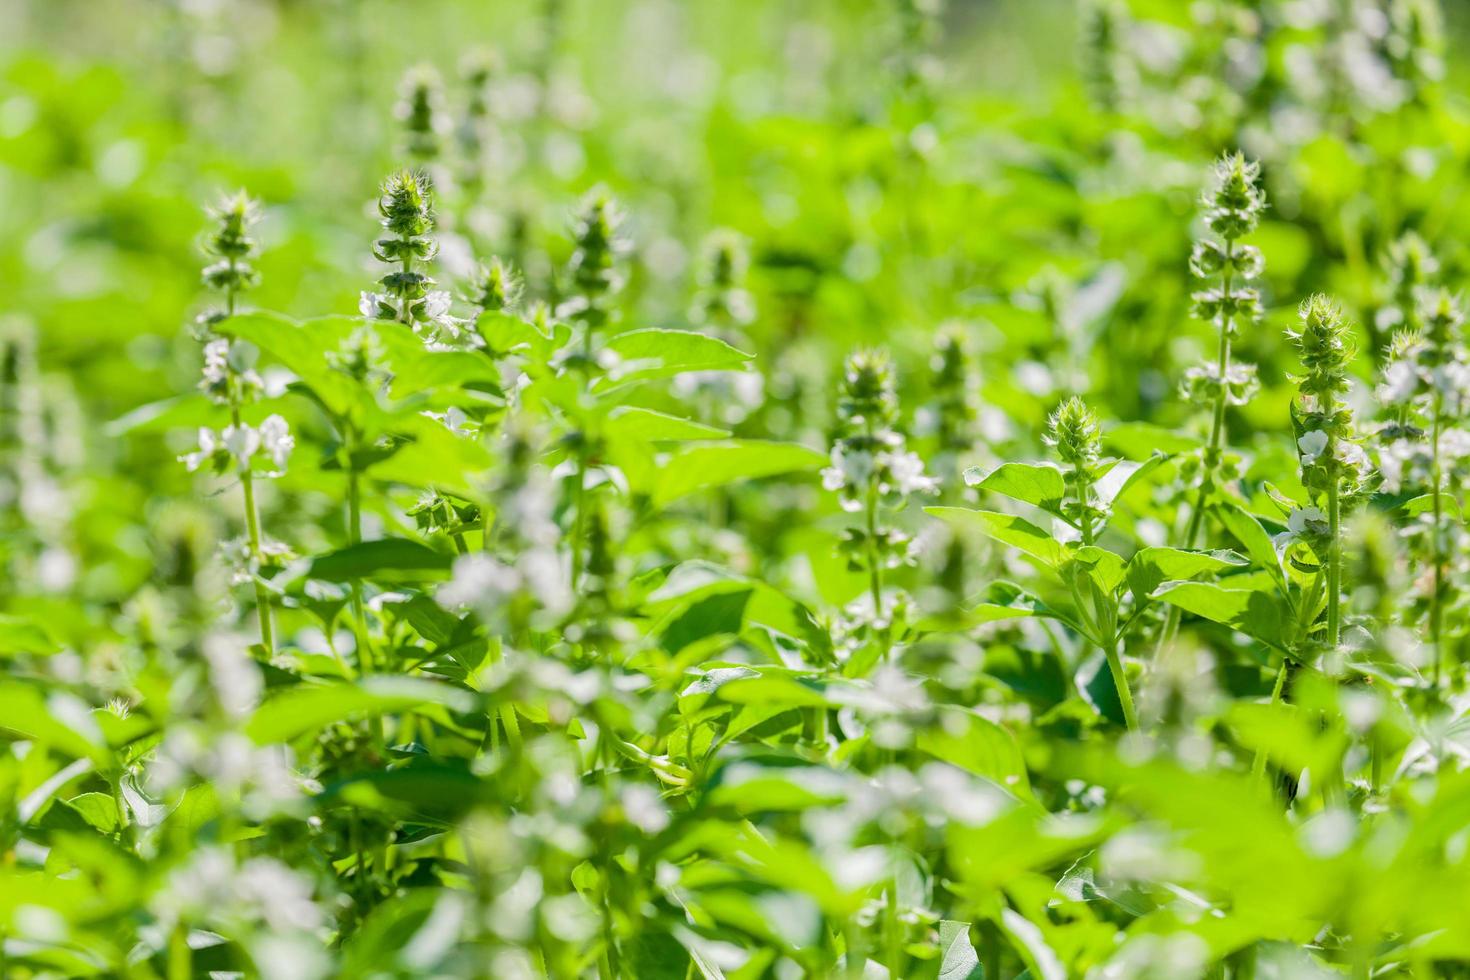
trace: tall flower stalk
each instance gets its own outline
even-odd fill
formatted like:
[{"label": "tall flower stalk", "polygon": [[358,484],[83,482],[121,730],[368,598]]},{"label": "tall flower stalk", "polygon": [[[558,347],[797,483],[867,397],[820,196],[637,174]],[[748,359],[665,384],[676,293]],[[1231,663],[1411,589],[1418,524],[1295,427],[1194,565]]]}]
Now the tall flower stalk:
[{"label": "tall flower stalk", "polygon": [[431,343],[459,337],[461,324],[450,313],[451,297],[447,291],[434,289],[436,282],[425,269],[438,253],[438,244],[432,233],[435,227],[432,183],[423,171],[403,170],[390,175],[383,184],[377,207],[384,236],[376,240],[373,247],[374,257],[391,267],[378,281],[384,292],[362,292],[358,309],[364,317],[396,321],[413,329]]},{"label": "tall flower stalk", "polygon": [[1297,349],[1304,372],[1297,380],[1299,396],[1293,412],[1303,483],[1316,506],[1299,522],[1308,533],[1306,538],[1320,561],[1325,579],[1327,605],[1324,644],[1328,651],[1336,651],[1341,644],[1342,544],[1342,519],[1344,504],[1359,494],[1368,471],[1367,455],[1356,442],[1352,412],[1340,398],[1349,386],[1347,370],[1354,354],[1347,325],[1339,307],[1327,297],[1319,294],[1306,300],[1299,309],[1300,326],[1287,333]]},{"label": "tall flower stalk", "polygon": [[[1101,434],[1097,416],[1081,399],[1074,396],[1059,406],[1049,418],[1045,441],[1056,453],[1064,467],[1063,482],[1068,497],[1061,510],[1079,532],[1082,546],[1087,549],[1095,545],[1098,530],[1106,520],[1108,509],[1096,491],[1097,471],[1101,458]],[[1090,620],[1099,639],[1117,692],[1127,728],[1137,731],[1139,722],[1121,654],[1122,638],[1116,603],[1109,598],[1091,575],[1085,575],[1092,613],[1089,617],[1075,575],[1070,581],[1079,613]]]},{"label": "tall flower stalk", "polygon": [[847,358],[837,408],[837,431],[831,450],[831,466],[824,471],[824,487],[839,494],[843,510],[864,515],[862,526],[849,529],[842,546],[851,570],[867,572],[873,624],[882,632],[888,624],[884,601],[883,572],[912,560],[914,546],[910,536],[884,522],[884,508],[898,508],[911,493],[934,491],[937,481],[925,474],[922,459],[907,449],[905,436],[897,429],[899,406],[894,372],[887,353],[882,351],[858,351]]},{"label": "tall flower stalk", "polygon": [[[1265,195],[1260,186],[1260,166],[1238,153],[1221,158],[1214,166],[1211,186],[1204,196],[1206,235],[1196,242],[1190,260],[1191,272],[1202,284],[1192,297],[1196,316],[1217,327],[1217,353],[1214,361],[1188,369],[1182,387],[1185,398],[1211,412],[1210,433],[1199,462],[1198,487],[1181,543],[1189,550],[1199,545],[1208,506],[1216,490],[1224,455],[1226,407],[1245,404],[1256,388],[1256,367],[1233,358],[1233,343],[1242,325],[1255,324],[1261,317],[1260,295],[1254,284],[1264,268],[1260,249],[1239,242],[1254,230],[1265,207]],[[1180,611],[1171,606],[1160,637],[1160,650],[1167,648],[1178,628]]]},{"label": "tall flower stalk", "polygon": [[[573,294],[557,312],[570,318],[581,327],[580,353],[574,363],[589,380],[597,364],[597,334],[610,320],[614,300],[625,281],[621,263],[627,245],[620,232],[622,213],[614,200],[604,192],[597,191],[587,197],[574,225],[575,249],[569,263],[568,274]],[[588,432],[578,432],[574,437],[576,453],[571,579],[574,588],[578,586],[588,563],[589,540],[595,545],[599,522],[588,512],[591,508],[586,485],[593,447]]]},{"label": "tall flower stalk", "polygon": [[1452,598],[1450,556],[1456,552],[1450,539],[1456,525],[1446,518],[1445,501],[1466,455],[1470,453],[1470,438],[1462,427],[1470,394],[1470,358],[1461,335],[1463,316],[1456,298],[1444,289],[1420,289],[1411,319],[1412,327],[1397,334],[1378,394],[1381,401],[1396,417],[1381,433],[1385,440],[1380,455],[1384,484],[1391,491],[1425,488],[1430,498],[1429,513],[1410,525],[1409,533],[1419,541],[1417,552],[1428,560],[1429,570],[1423,589],[1427,594],[1428,637],[1433,658],[1435,682],[1439,682],[1446,658],[1444,612]]},{"label": "tall flower stalk", "polygon": [[203,376],[199,387],[215,402],[228,408],[231,424],[220,433],[205,428],[199,431],[199,450],[182,458],[191,471],[207,464],[220,473],[232,469],[238,474],[243,495],[246,536],[242,575],[253,582],[262,645],[269,657],[275,650],[270,593],[260,573],[268,554],[278,550],[263,543],[251,460],[262,449],[279,472],[294,445],[287,423],[278,415],[271,415],[256,429],[242,422],[242,407],[260,396],[263,385],[254,367],[259,352],[247,342],[216,335],[214,329],[237,312],[238,294],[258,283],[259,275],[252,262],[258,247],[249,230],[259,219],[259,208],[243,191],[226,199],[209,212],[216,223],[201,248],[212,260],[202,272],[203,283],[222,297],[223,307],[202,314],[198,322],[205,338]]}]

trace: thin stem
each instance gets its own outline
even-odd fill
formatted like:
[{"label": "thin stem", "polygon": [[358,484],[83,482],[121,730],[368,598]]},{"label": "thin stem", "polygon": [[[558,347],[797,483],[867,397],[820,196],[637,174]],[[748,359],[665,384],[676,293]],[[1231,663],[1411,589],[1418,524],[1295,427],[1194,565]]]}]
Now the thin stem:
[{"label": "thin stem", "polygon": [[[1209,496],[1214,488],[1215,473],[1219,466],[1229,388],[1227,382],[1232,350],[1233,317],[1227,315],[1220,324],[1216,370],[1218,387],[1213,406],[1211,435],[1203,457],[1201,481],[1184,537],[1184,549],[1196,548],[1204,525],[1204,517]],[[1160,655],[1172,643],[1180,622],[1181,610],[1176,606],[1171,606],[1157,644],[1156,655]],[[1227,237],[1224,241],[1225,249],[1225,262],[1222,281],[1222,291],[1227,301],[1233,288],[1235,249],[1235,239]]]},{"label": "thin stem", "polygon": [[[366,616],[360,579],[354,578],[351,583],[351,600],[356,638],[359,671],[364,674],[370,673],[375,669],[368,642]],[[348,521],[349,543],[354,546],[362,541],[361,526],[360,477],[352,450],[355,439],[349,441],[348,487]]]},{"label": "thin stem", "polygon": [[882,579],[881,558],[877,543],[877,475],[872,475],[869,479],[865,503],[868,559],[869,571],[869,586],[874,608],[875,621],[881,620],[883,612],[882,599]]},{"label": "thin stem", "polygon": [[1340,644],[1341,632],[1340,612],[1341,574],[1340,510],[1338,479],[1335,474],[1328,485],[1328,518],[1330,539],[1329,543],[1327,577],[1328,602],[1327,617],[1328,635],[1327,640],[1329,648],[1335,651]]},{"label": "thin stem", "polygon": [[1103,649],[1115,684],[1124,716],[1126,727],[1131,731],[1138,731],[1139,723],[1132,695],[1118,648],[1119,644],[1116,639]]},{"label": "thin stem", "polygon": [[[1117,629],[1116,610],[1109,607],[1109,599],[1089,576],[1098,636],[1119,698],[1127,729],[1134,732],[1139,729],[1138,717],[1119,649],[1121,638]],[[1090,502],[1091,480],[1084,465],[1079,463],[1075,468],[1075,483],[1079,509],[1078,513],[1079,527],[1084,545],[1093,546],[1095,539]],[[1074,582],[1073,593],[1078,603],[1079,614],[1087,618]]]},{"label": "thin stem", "polygon": [[[258,566],[262,559],[261,532],[251,473],[247,470],[241,473],[241,481],[250,553],[253,564]],[[275,648],[269,592],[256,571],[252,571],[259,624],[262,644],[268,657],[274,656]]]},{"label": "thin stem", "polygon": [[[247,467],[241,471],[241,482],[251,563],[258,567],[262,559],[260,523],[253,485],[253,476]],[[275,649],[269,592],[252,569],[257,612],[262,644],[268,657],[273,657]],[[232,424],[238,428],[241,424],[240,408],[237,394],[231,384],[231,408]],[[233,316],[236,311],[236,290],[232,287],[226,291],[226,316]],[[233,282],[237,264],[236,259],[232,256],[229,261]]]},{"label": "thin stem", "polygon": [[[1281,702],[1289,667],[1289,660],[1284,658],[1278,671],[1271,697],[1270,704],[1275,705]],[[1264,748],[1257,750],[1252,765],[1252,774],[1256,777],[1263,776],[1266,760]]]},{"label": "thin stem", "polygon": [[1437,393],[1435,400],[1431,447],[1431,474],[1433,502],[1432,554],[1433,568],[1433,588],[1430,596],[1429,625],[1431,648],[1434,661],[1434,681],[1436,688],[1440,685],[1444,659],[1442,633],[1442,595],[1445,558],[1443,536],[1442,479],[1440,455],[1440,438],[1443,416],[1443,397]]}]

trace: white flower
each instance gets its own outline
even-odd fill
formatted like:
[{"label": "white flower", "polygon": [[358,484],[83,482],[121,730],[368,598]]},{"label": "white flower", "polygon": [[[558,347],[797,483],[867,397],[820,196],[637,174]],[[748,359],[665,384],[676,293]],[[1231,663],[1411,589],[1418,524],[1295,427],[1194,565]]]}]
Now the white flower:
[{"label": "white flower", "polygon": [[423,414],[427,417],[439,422],[456,435],[469,435],[467,424],[469,419],[466,413],[456,406],[451,406],[443,414],[425,410]]},{"label": "white flower", "polygon": [[294,440],[290,433],[288,424],[284,418],[278,414],[272,414],[261,423],[259,430],[259,439],[277,470],[283,471],[294,446]]},{"label": "white flower", "polygon": [[223,447],[244,467],[249,465],[250,459],[261,445],[261,434],[250,426],[242,424],[227,426],[221,434]]},{"label": "white flower", "polygon": [[448,314],[451,302],[450,294],[446,291],[436,290],[427,293],[424,300],[424,313],[430,320],[438,320]]},{"label": "white flower", "polygon": [[1366,471],[1370,467],[1370,462],[1366,453],[1361,446],[1354,442],[1343,440],[1338,440],[1334,447],[1336,458],[1345,465],[1360,472]]},{"label": "white flower", "polygon": [[521,587],[521,576],[512,568],[485,554],[476,553],[459,556],[454,563],[451,580],[439,589],[436,597],[441,606],[451,609],[469,607],[494,613]]},{"label": "white flower", "polygon": [[359,311],[362,316],[375,319],[380,316],[380,306],[388,303],[387,297],[381,294],[367,291],[361,291],[359,301]]},{"label": "white flower", "polygon": [[879,465],[885,467],[893,486],[900,494],[929,493],[937,489],[938,484],[936,479],[925,474],[923,462],[917,454],[912,452],[882,454],[879,459]]},{"label": "white flower", "polygon": [[211,459],[220,447],[214,431],[206,427],[201,427],[198,431],[198,451],[179,456],[179,461],[183,462],[189,472],[194,472],[202,465]]},{"label": "white flower", "polygon": [[1439,448],[1442,457],[1453,459],[1460,459],[1470,456],[1470,433],[1463,429],[1454,428],[1443,431],[1440,436]]},{"label": "white flower", "polygon": [[1305,433],[1298,439],[1298,447],[1302,455],[1303,462],[1310,464],[1315,462],[1328,445],[1329,438],[1326,432],[1322,430],[1313,430]]},{"label": "white flower", "polygon": [[1461,399],[1470,393],[1470,367],[1463,363],[1453,361],[1442,365],[1433,371],[1432,382],[1444,398],[1453,402]]},{"label": "white flower", "polygon": [[1309,523],[1325,523],[1327,519],[1319,507],[1311,506],[1303,508],[1296,508],[1291,511],[1287,522],[1289,531],[1297,536],[1306,531]]},{"label": "white flower", "polygon": [[202,374],[204,385],[210,387],[223,383],[227,377],[229,353],[229,342],[221,337],[208,342],[203,349],[204,363]]},{"label": "white flower", "polygon": [[831,491],[839,491],[845,488],[858,487],[864,485],[874,471],[876,462],[872,453],[865,450],[853,451],[845,451],[839,446],[833,446],[830,456],[833,465],[822,471],[824,489]]},{"label": "white flower", "polygon": [[1418,390],[1418,376],[1411,362],[1404,360],[1397,360],[1385,369],[1382,382],[1377,389],[1378,399],[1386,405],[1402,404],[1410,400]]}]

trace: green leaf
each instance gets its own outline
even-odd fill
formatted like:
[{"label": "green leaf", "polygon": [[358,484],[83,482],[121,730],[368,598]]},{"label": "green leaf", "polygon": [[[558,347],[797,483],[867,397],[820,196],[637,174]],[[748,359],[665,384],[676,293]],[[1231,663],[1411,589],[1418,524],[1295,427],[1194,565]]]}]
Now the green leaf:
[{"label": "green leaf", "polygon": [[412,573],[415,577],[424,573],[447,573],[453,562],[453,556],[409,539],[388,538],[358,543],[313,559],[310,568],[310,576],[324,581],[345,582],[356,579],[390,577],[403,573]]},{"label": "green leaf", "polygon": [[332,368],[324,355],[340,348],[342,343],[365,322],[359,317],[333,316],[298,322],[275,313],[254,312],[231,317],[217,325],[216,331],[253,343],[295,374],[316,396],[327,410],[339,416],[359,415],[370,398],[364,387],[346,375]]},{"label": "green leaf", "polygon": [[0,614],[0,657],[19,655],[49,655],[59,652],[62,648],[60,644],[45,627],[28,618],[16,615]]},{"label": "green leaf", "polygon": [[476,700],[469,691],[426,679],[403,676],[371,676],[355,682],[304,685],[288,689],[260,704],[245,727],[246,734],[259,744],[286,741],[330,723],[370,712],[404,711],[427,705],[440,705],[454,711],[465,712],[473,709]]},{"label": "green leaf", "polygon": [[1233,503],[1223,502],[1211,508],[1213,515],[1240,543],[1252,560],[1263,569],[1269,572],[1279,581],[1285,580],[1279,556],[1271,537],[1257,518]]},{"label": "green leaf", "polygon": [[1157,454],[1144,461],[1138,462],[1126,460],[1115,463],[1094,485],[1095,493],[1104,506],[1110,506],[1136,483],[1148,475],[1168,458]]},{"label": "green leaf", "polygon": [[926,513],[959,527],[973,528],[1000,542],[1010,545],[1039,560],[1048,567],[1056,568],[1065,557],[1064,548],[1053,536],[1021,518],[1004,513],[948,506],[925,507]]},{"label": "green leaf", "polygon": [[550,338],[540,332],[534,324],[513,314],[496,311],[487,311],[480,314],[476,319],[475,328],[487,344],[492,353],[499,355],[515,352],[535,351],[540,349],[549,342]]},{"label": "green leaf", "polygon": [[1164,589],[1157,594],[1158,598],[1205,619],[1228,626],[1284,652],[1289,652],[1289,632],[1294,624],[1288,607],[1283,599],[1273,591],[1258,589],[1228,589],[1217,583],[1183,582]]},{"label": "green leaf", "polygon": [[1046,942],[1039,928],[1019,913],[1009,907],[1001,910],[1000,927],[1011,940],[1014,948],[1035,980],[1066,980],[1067,973],[1058,955]]},{"label": "green leaf", "polygon": [[609,387],[696,371],[741,369],[753,357],[714,337],[691,331],[650,328],[630,331],[613,336],[603,344],[603,350],[616,356],[617,362],[610,370],[602,386]]},{"label": "green leaf", "polygon": [[977,466],[967,469],[964,474],[965,482],[972,487],[1001,494],[1016,500],[1036,506],[1059,517],[1062,516],[1062,505],[1066,495],[1066,488],[1063,474],[1059,467],[1050,463],[1005,463],[985,475]]},{"label": "green leaf", "polygon": [[939,945],[941,956],[938,980],[984,980],[985,972],[970,938],[970,923],[951,920],[941,920],[939,924]]},{"label": "green leaf", "polygon": [[1249,564],[1245,558],[1232,551],[1191,551],[1162,547],[1147,547],[1136,552],[1127,564],[1126,575],[1135,599],[1151,596],[1154,591],[1165,582],[1192,579],[1200,575],[1242,568]]},{"label": "green leaf", "polygon": [[1022,754],[1011,733],[997,724],[972,711],[958,708],[945,708],[940,711],[937,723],[920,731],[915,744],[922,751],[976,775],[984,777],[1018,795],[1030,797],[1028,775]]},{"label": "green leaf", "polygon": [[662,507],[681,497],[702,489],[786,473],[811,471],[828,464],[827,456],[800,444],[754,440],[727,440],[719,442],[697,443],[683,447],[671,454],[663,464],[652,497],[655,506]]},{"label": "green leaf", "polygon": [[604,433],[611,438],[636,439],[649,442],[718,439],[726,437],[730,434],[727,430],[645,408],[633,406],[618,406],[611,411],[603,424]]},{"label": "green leaf", "polygon": [[1201,440],[1180,435],[1173,430],[1150,423],[1132,422],[1113,426],[1104,433],[1104,441],[1125,456],[1136,460],[1146,460],[1156,453],[1179,454],[1202,448],[1204,444]]},{"label": "green leaf", "polygon": [[119,827],[117,803],[110,794],[97,792],[82,793],[65,801],[65,805],[76,811],[86,823],[104,834],[111,834]]},{"label": "green leaf", "polygon": [[1072,552],[1071,561],[1084,568],[1105,594],[1111,596],[1124,581],[1125,567],[1122,557],[1098,546],[1081,546]]}]

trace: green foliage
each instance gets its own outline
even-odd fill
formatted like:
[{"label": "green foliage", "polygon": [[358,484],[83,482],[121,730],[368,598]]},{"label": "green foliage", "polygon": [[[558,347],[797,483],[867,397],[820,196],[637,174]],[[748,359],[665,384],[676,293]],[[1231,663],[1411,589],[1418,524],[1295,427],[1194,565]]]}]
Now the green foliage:
[{"label": "green foliage", "polygon": [[21,2],[0,42],[0,590],[0,973],[7,977],[466,977],[652,980],[1460,977],[1470,968],[1470,742],[1465,693],[1470,681],[1470,352],[1462,310],[1470,161],[1459,11],[1429,0],[813,4],[365,3]]}]

